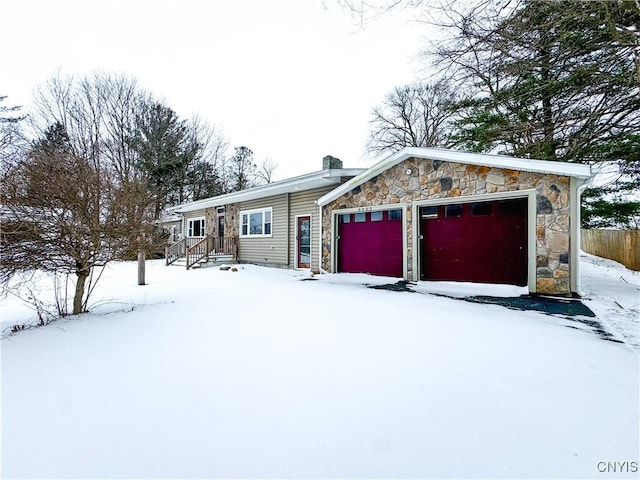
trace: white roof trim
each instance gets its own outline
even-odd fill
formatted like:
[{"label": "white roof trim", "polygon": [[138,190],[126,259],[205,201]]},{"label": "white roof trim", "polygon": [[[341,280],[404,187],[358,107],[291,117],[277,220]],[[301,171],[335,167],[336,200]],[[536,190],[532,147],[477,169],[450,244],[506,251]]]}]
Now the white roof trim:
[{"label": "white roof trim", "polygon": [[411,147],[405,148],[387,157],[360,174],[318,199],[318,205],[323,206],[390,168],[410,158],[426,159],[485,166],[514,170],[554,174],[565,176],[587,179],[591,177],[591,170],[589,165],[562,162],[520,158],[498,155],[472,153],[446,149]]},{"label": "white roof trim", "polygon": [[170,213],[183,213],[208,208],[277,195],[281,194],[314,189],[334,185],[338,185],[343,177],[353,177],[364,172],[364,168],[358,168],[354,169],[329,169],[315,172],[256,187],[231,193],[208,198],[172,207],[168,209]]},{"label": "white roof trim", "polygon": [[157,222],[155,223],[164,223],[177,222],[181,220],[182,218],[178,215],[173,214],[175,215],[169,215],[161,217],[155,221]]}]

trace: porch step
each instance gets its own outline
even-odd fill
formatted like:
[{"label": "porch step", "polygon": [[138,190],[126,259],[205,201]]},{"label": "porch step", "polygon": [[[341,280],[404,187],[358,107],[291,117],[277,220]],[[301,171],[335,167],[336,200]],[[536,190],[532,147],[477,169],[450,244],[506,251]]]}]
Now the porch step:
[{"label": "porch step", "polygon": [[[204,268],[219,265],[233,263],[237,263],[232,255],[213,254],[208,257],[208,261],[203,260],[197,263],[190,268]],[[175,261],[169,266],[177,266],[182,268],[186,268],[186,258],[182,257]]]},{"label": "porch step", "polygon": [[233,256],[231,255],[226,255],[220,254],[218,255],[210,255],[208,258],[208,262],[203,262],[205,263],[212,266],[219,265],[226,263],[237,263]]}]

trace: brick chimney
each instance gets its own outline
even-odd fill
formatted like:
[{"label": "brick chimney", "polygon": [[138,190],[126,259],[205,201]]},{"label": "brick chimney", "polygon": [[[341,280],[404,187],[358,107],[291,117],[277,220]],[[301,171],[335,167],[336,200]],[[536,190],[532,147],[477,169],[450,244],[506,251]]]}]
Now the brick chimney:
[{"label": "brick chimney", "polygon": [[343,168],[343,164],[341,160],[337,158],[330,155],[326,155],[328,156],[323,157],[323,170],[332,169],[341,169]]}]

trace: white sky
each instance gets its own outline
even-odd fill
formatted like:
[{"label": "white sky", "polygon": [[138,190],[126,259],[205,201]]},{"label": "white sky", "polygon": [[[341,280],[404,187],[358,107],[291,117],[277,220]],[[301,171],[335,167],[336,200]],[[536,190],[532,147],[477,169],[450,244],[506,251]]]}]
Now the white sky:
[{"label": "white sky", "polygon": [[368,166],[374,161],[364,153],[370,111],[395,86],[416,80],[421,64],[416,60],[426,28],[412,21],[410,12],[400,12],[371,21],[362,30],[331,0],[311,0],[148,0],[104,0],[100,2],[85,0],[3,0],[0,9],[2,17],[0,95],[7,95],[4,105],[29,105],[33,88],[56,74],[90,73],[97,70],[128,74],[185,118],[195,114],[222,128],[233,146],[250,146],[258,163],[268,156],[278,164],[275,177],[280,179],[321,169],[321,158],[329,153],[342,159],[346,167]]}]

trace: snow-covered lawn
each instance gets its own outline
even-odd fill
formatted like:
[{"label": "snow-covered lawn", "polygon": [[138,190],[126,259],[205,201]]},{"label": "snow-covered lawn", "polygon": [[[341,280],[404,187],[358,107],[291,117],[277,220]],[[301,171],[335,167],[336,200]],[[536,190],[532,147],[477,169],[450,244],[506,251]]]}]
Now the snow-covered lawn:
[{"label": "snow-covered lawn", "polygon": [[[451,284],[418,284],[414,293],[367,289],[363,284],[396,281],[360,275],[320,275],[311,281],[306,273],[244,265],[236,273],[211,268],[189,271],[148,261],[146,286],[137,286],[136,263],[111,264],[95,294],[100,305],[91,313],[4,337],[2,343],[2,477],[105,478],[637,478],[640,427],[638,321],[640,275],[597,257],[583,256],[585,301],[609,330],[626,344],[606,341],[587,329],[568,328],[566,319],[530,311],[517,311],[494,305],[479,305],[428,293],[451,293]],[[26,318],[13,301],[2,300],[3,328]],[[493,287],[458,285],[471,293],[508,295],[520,292]]]}]

